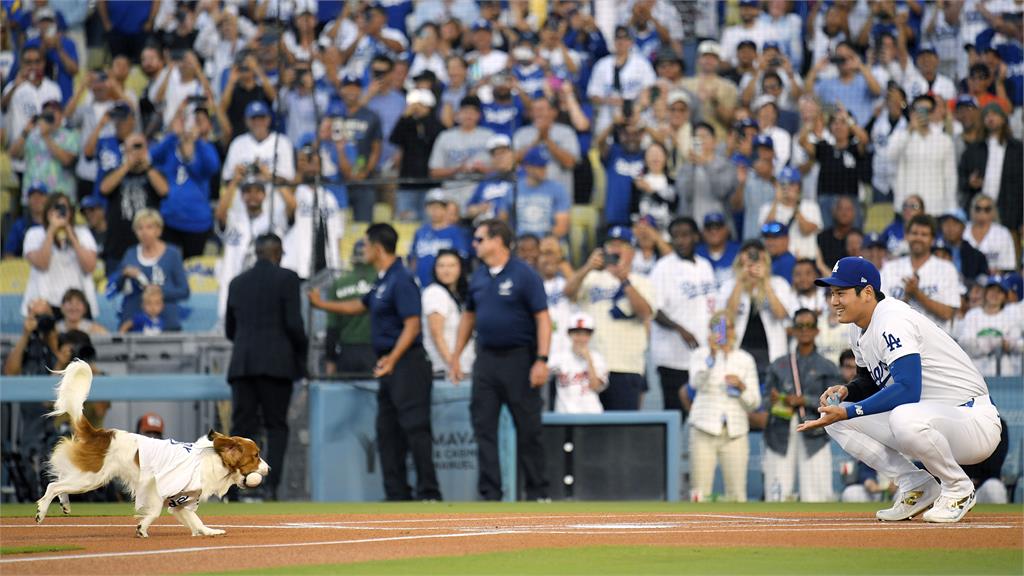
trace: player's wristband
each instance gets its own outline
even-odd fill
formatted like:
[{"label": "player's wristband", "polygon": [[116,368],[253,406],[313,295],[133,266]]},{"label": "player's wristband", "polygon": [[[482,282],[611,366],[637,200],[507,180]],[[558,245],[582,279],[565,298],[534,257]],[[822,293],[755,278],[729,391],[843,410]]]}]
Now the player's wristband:
[{"label": "player's wristband", "polygon": [[537,355],[536,360],[538,361],[545,362],[545,363],[549,361],[549,357],[546,355]]}]

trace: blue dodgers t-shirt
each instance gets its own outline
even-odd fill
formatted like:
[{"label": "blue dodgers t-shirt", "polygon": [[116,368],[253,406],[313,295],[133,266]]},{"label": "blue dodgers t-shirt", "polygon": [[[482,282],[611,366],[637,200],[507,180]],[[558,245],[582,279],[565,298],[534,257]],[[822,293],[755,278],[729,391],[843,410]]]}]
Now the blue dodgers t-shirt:
[{"label": "blue dodgers t-shirt", "polygon": [[507,179],[493,178],[480,182],[476,189],[468,202],[469,206],[486,203],[491,203],[490,209],[477,216],[476,221],[495,218],[502,212],[508,212],[513,183]]},{"label": "blue dodgers t-shirt", "polygon": [[567,213],[570,209],[570,200],[567,192],[561,184],[552,180],[544,180],[536,186],[530,186],[526,178],[521,178],[519,182],[516,197],[516,216],[515,228],[517,235],[531,234],[541,237],[547,236],[552,230],[556,214]]},{"label": "blue dodgers t-shirt", "polygon": [[[421,297],[419,288],[400,260],[396,260],[374,285],[373,289],[362,297],[362,302],[370,312],[371,328],[371,344],[378,355],[386,354],[394,347],[404,327],[404,319],[411,317],[419,317],[421,313]],[[414,344],[421,344],[421,335],[417,335]]]},{"label": "blue dodgers t-shirt", "polygon": [[496,276],[492,276],[486,264],[478,267],[471,278],[465,309],[476,314],[476,336],[479,347],[493,349],[505,349],[536,345],[536,323],[534,315],[548,308],[546,293],[540,276],[526,264],[513,256]]},{"label": "blue dodgers t-shirt", "polygon": [[792,275],[793,269],[797,260],[793,254],[788,251],[780,255],[772,258],[771,262],[772,274],[784,278],[788,283],[792,284]]},{"label": "blue dodgers t-shirt", "polygon": [[628,153],[617,143],[611,146],[604,162],[606,171],[606,188],[605,211],[606,224],[610,226],[617,225],[631,225],[630,212],[633,184],[633,179],[638,177],[643,173],[644,165],[644,154],[642,150],[632,153]]},{"label": "blue dodgers t-shirt", "polygon": [[449,226],[439,229],[434,229],[430,224],[426,224],[416,231],[410,252],[416,259],[416,267],[415,272],[421,286],[425,287],[433,282],[433,268],[437,253],[443,249],[451,249],[457,251],[463,259],[468,258],[470,253],[470,241],[465,230],[458,226]]},{"label": "blue dodgers t-shirt", "polygon": [[513,101],[509,103],[492,102],[482,105],[480,126],[490,129],[497,134],[503,134],[512,138],[515,131],[524,124],[524,107],[518,97],[513,97]]},{"label": "blue dodgers t-shirt", "polygon": [[151,9],[152,0],[107,0],[107,10],[113,31],[128,34],[135,34],[143,32],[144,23],[148,20]]},{"label": "blue dodgers t-shirt", "polygon": [[123,144],[116,136],[102,137],[97,142],[95,153],[98,167],[97,174],[93,189],[93,194],[101,197],[100,186],[107,173],[116,169],[121,165],[123,154]]}]

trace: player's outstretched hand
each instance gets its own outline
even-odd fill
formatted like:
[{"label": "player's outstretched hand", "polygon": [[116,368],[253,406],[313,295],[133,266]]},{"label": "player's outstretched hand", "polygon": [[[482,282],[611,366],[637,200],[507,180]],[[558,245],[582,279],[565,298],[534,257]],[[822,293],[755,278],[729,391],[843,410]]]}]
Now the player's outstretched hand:
[{"label": "player's outstretched hand", "polygon": [[815,420],[809,420],[799,425],[796,431],[802,432],[818,428],[824,427],[839,421],[846,420],[847,416],[846,408],[841,406],[821,406],[818,410],[821,415]]}]

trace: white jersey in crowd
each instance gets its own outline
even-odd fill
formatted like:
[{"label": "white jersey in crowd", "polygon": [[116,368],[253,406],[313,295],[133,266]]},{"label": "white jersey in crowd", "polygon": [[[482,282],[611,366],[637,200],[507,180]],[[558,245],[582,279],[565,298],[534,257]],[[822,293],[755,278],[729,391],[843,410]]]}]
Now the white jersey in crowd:
[{"label": "white jersey in crowd", "polygon": [[[820,207],[816,202],[808,199],[802,199],[798,206],[801,215],[807,220],[817,225],[817,230],[808,234],[803,234],[795,217],[796,210],[792,207],[777,203],[775,213],[775,220],[788,225],[788,235],[790,240],[789,251],[798,259],[808,258],[812,259],[816,258],[818,249],[817,240],[817,234],[823,229],[823,222]],[[773,204],[769,203],[761,206],[758,219],[761,224],[766,223]]]},{"label": "white jersey in crowd", "polygon": [[[281,265],[296,272],[300,278],[307,279],[310,273],[312,260],[314,256],[313,239],[315,219],[313,187],[302,183],[295,190],[296,207],[293,223],[283,241],[284,254]],[[333,194],[321,187],[317,191],[318,208],[326,226],[326,241],[325,250],[327,267],[334,269],[341,269],[340,243],[344,232],[344,217]]]},{"label": "white jersey in crowd", "polygon": [[[970,356],[978,370],[985,376],[1020,376],[1022,367],[1022,351],[1024,351],[1024,328],[1022,324],[1021,309],[1019,305],[1008,304],[996,314],[988,314],[981,308],[970,309],[962,321],[957,323],[955,335],[958,342]],[[1009,344],[1009,351],[1003,348],[1005,342]]]},{"label": "white jersey in crowd", "polygon": [[[638,318],[622,288],[622,281],[606,270],[588,273],[577,293],[577,303],[582,311],[595,319],[595,332],[591,345],[603,354],[612,372],[644,374],[648,334],[646,323]],[[650,281],[645,277],[630,273],[628,277],[630,283],[652,308],[652,314],[656,313]],[[613,309],[620,311],[624,318],[613,317]]]},{"label": "white jersey in crowd", "polygon": [[[615,55],[611,54],[602,58],[594,65],[587,89],[587,96],[591,98],[598,97],[603,98],[618,96],[624,99],[636,99],[646,87],[653,85],[657,78],[654,70],[649,61],[634,50],[628,57],[624,65],[619,72],[621,91],[616,91],[614,87],[615,67]],[[607,105],[600,105],[595,111],[596,116],[594,129],[597,134],[612,122],[614,107]]]},{"label": "white jersey in crowd", "polygon": [[963,239],[986,256],[989,267],[999,270],[1012,270],[1016,268],[1014,261],[1016,253],[1012,236],[1008,229],[1000,224],[992,223],[987,233],[980,242],[975,239],[972,233],[972,225],[968,222],[963,235]]},{"label": "white jersey in crowd", "polygon": [[[431,314],[438,313],[444,318],[443,337],[448,348],[449,352],[454,350],[457,336],[457,331],[461,313],[456,302],[446,288],[437,283],[432,283],[423,290],[421,298],[422,308],[422,337],[423,345],[432,364],[433,372],[446,371],[447,365],[441,357],[434,340],[428,320]],[[475,340],[471,337],[460,357],[460,367],[468,373],[472,368],[475,361]]]},{"label": "white jersey in crowd", "polygon": [[[930,256],[916,272],[919,289],[930,298],[959,310],[961,304],[960,296],[963,291],[956,268],[952,263],[936,257]],[[903,280],[915,275],[910,256],[904,257],[886,262],[881,271],[881,289],[883,293],[896,299],[903,300],[905,293]],[[952,330],[952,321],[945,321],[927,312],[917,300],[912,300],[909,305],[924,315],[948,333]]]},{"label": "white jersey in crowd", "polygon": [[152,474],[155,479],[158,493],[169,508],[182,507],[194,511],[198,505],[201,494],[201,458],[202,448],[190,444],[167,439],[156,439],[136,434],[140,470],[142,474]]},{"label": "white jersey in crowd", "polygon": [[[790,285],[785,279],[779,276],[773,275],[770,280],[771,286],[785,309],[786,313],[785,317],[780,318],[775,316],[767,300],[757,303],[757,308],[765,333],[768,346],[769,361],[772,361],[788,353],[786,328],[790,325],[790,320],[797,309]],[[742,292],[734,321],[737,343],[743,342],[752,307],[750,295],[746,292]],[[716,305],[718,309],[725,309],[736,282],[734,278],[722,283],[717,295]]]},{"label": "white jersey in crowd", "polygon": [[279,197],[275,204],[275,215],[272,221],[266,208],[257,216],[251,219],[244,210],[240,213],[229,212],[225,228],[221,234],[224,250],[217,267],[218,287],[218,317],[223,318],[226,311],[226,304],[230,282],[239,274],[251,267],[256,262],[254,244],[256,238],[262,234],[271,232],[284,238],[287,222],[283,199]]},{"label": "white jersey in crowd", "polygon": [[[650,277],[654,301],[652,307],[665,313],[668,318],[692,333],[700,346],[707,341],[707,328],[710,315],[714,309],[717,284],[712,266],[705,258],[695,255],[692,260],[683,259],[673,252],[661,258],[655,265]],[[688,371],[691,350],[678,333],[655,322],[651,322],[651,351],[652,361],[656,366]]]},{"label": "white jersey in crowd", "polygon": [[286,135],[272,132],[263,141],[257,141],[250,132],[246,132],[233,139],[230,145],[223,165],[221,179],[227,181],[234,179],[236,166],[240,164],[251,164],[256,163],[270,167],[272,172],[275,164],[275,143],[277,148],[276,155],[276,170],[275,175],[286,180],[294,180],[295,175],[294,166],[294,155],[292,142]]},{"label": "white jersey in crowd", "polygon": [[567,327],[571,315],[578,310],[578,306],[567,298],[564,293],[564,288],[567,282],[565,278],[559,275],[543,281],[548,305],[548,309],[552,324],[552,334],[549,357],[553,358],[560,354],[569,353],[571,342],[567,332]]},{"label": "white jersey in crowd", "polygon": [[893,383],[888,368],[898,359],[913,354],[921,355],[922,377],[921,401],[931,401],[954,406],[962,405],[977,397],[987,395],[988,389],[984,379],[967,354],[948,334],[923,315],[900,300],[887,297],[877,304],[868,327],[863,332],[854,324],[849,325],[849,340],[858,366],[868,368],[875,383],[880,389]]},{"label": "white jersey in crowd", "polygon": [[556,379],[555,412],[575,414],[594,414],[604,412],[599,397],[599,391],[606,387],[608,380],[608,368],[601,354],[591,349],[591,359],[598,376],[604,384],[595,391],[591,386],[592,385],[586,360],[569,350],[551,358],[549,366]]}]

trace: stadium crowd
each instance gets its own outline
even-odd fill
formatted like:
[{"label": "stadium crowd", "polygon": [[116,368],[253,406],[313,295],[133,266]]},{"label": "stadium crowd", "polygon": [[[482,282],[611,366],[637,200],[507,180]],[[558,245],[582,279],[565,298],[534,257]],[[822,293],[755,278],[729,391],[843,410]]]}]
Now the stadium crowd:
[{"label": "stadium crowd", "polygon": [[[307,0],[96,1],[23,0],[2,3],[2,139],[17,185],[4,215],[3,256],[27,260],[31,268],[22,306],[25,334],[14,352],[66,358],[65,336],[109,331],[152,333],[181,330],[180,308],[190,297],[184,261],[205,254],[218,254],[219,315],[223,317],[230,281],[255,263],[254,240],[269,232],[284,238],[284,266],[307,280],[323,269],[342,270],[326,298],[341,301],[364,297],[377,277],[359,253],[340,253],[347,225],[371,220],[381,204],[396,222],[419,223],[405,262],[422,290],[422,335],[435,374],[451,367],[477,246],[473,231],[497,218],[512,226],[515,255],[541,276],[551,318],[552,408],[562,411],[637,410],[650,381],[660,383],[666,409],[681,409],[701,435],[693,448],[722,463],[727,483],[746,482],[745,434],[814,406],[786,385],[790,355],[818,354],[805,368],[837,374],[848,339],[815,280],[845,256],[864,256],[881,269],[885,294],[908,301],[954,335],[986,376],[1021,374],[1024,346],[1021,259],[1024,183],[1021,136],[1024,95],[1024,4],[1014,0],[670,1],[391,0],[386,2]],[[370,328],[364,318],[332,316],[328,323],[326,373],[371,372]],[[95,323],[100,303],[99,284],[120,308],[116,327]],[[472,370],[472,343],[455,365]],[[774,446],[786,454],[788,423]],[[596,245],[574,228],[596,229]],[[809,439],[799,447],[810,454],[822,444]]]}]

